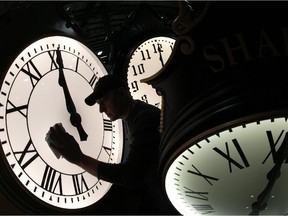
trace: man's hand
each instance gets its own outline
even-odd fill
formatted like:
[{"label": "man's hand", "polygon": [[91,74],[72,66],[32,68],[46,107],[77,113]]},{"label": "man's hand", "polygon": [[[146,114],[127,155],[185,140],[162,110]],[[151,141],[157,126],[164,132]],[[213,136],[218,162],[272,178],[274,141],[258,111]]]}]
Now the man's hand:
[{"label": "man's hand", "polygon": [[61,124],[55,124],[52,128],[51,126],[46,136],[46,140],[49,144],[53,148],[66,159],[70,162],[76,164],[80,164],[84,156],[76,140],[68,133],[63,128]]},{"label": "man's hand", "polygon": [[59,123],[50,128],[47,134],[45,139],[50,146],[67,160],[70,162],[79,166],[91,174],[97,177],[98,177],[98,168],[99,162],[98,160],[84,154],[82,152],[77,142],[74,138],[73,136],[66,132],[61,123]]}]

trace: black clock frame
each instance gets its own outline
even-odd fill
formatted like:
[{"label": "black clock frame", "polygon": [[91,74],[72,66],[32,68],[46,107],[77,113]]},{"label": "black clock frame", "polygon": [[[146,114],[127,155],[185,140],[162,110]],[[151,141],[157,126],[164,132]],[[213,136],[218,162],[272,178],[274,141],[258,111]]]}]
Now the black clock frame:
[{"label": "black clock frame", "polygon": [[[82,42],[84,44],[83,39],[75,30],[74,26],[68,25],[67,20],[60,11],[58,5],[54,4],[38,2],[33,3],[27,2],[25,7],[19,9],[18,13],[12,17],[10,25],[5,26],[2,28],[2,32],[8,32],[5,36],[5,44],[1,44],[2,49],[0,55],[1,60],[0,71],[0,80],[3,80],[10,65],[14,59],[26,46],[39,39],[51,36],[64,36],[72,38]],[[123,193],[123,189],[114,185],[113,184],[108,193],[100,200],[94,204],[84,208],[71,210],[67,209],[61,209],[47,204],[41,201],[28,192],[26,188],[21,184],[18,181],[5,158],[5,156],[2,150],[0,152],[0,164],[2,168],[0,170],[0,190],[7,199],[17,208],[24,213],[33,214],[113,214],[117,214],[117,208],[121,209],[116,202],[119,194]],[[49,14],[50,19],[44,19],[45,15],[43,15],[39,7],[45,7],[45,13]],[[114,203],[115,209],[113,210],[109,208],[110,203]],[[24,23],[30,23],[28,26]],[[55,25],[56,22],[59,25]]]}]

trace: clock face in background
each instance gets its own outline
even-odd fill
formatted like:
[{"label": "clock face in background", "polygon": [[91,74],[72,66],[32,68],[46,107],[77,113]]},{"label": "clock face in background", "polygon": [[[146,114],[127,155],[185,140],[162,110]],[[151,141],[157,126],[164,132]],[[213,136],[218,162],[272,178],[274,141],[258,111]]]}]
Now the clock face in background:
[{"label": "clock face in background", "polygon": [[[106,194],[111,186],[111,183],[100,180],[63,158],[57,159],[45,141],[45,137],[50,127],[57,123],[61,123],[69,134],[73,135],[80,145],[81,150],[86,154],[101,161],[112,163],[120,163],[122,155],[123,136],[122,121],[111,122],[108,117],[100,113],[97,105],[91,107],[86,105],[84,100],[93,90],[95,84],[99,78],[107,74],[106,70],[98,58],[83,44],[71,38],[60,36],[52,36],[35,41],[28,46],[17,56],[5,75],[2,82],[0,98],[0,128],[1,150],[8,165],[5,169],[10,169],[15,181],[21,184],[29,194],[45,203],[58,208],[69,209],[80,209],[94,204]],[[79,135],[76,128],[70,123],[70,115],[67,110],[63,89],[58,83],[59,71],[56,61],[56,51],[60,47],[64,68],[63,70],[69,90],[77,111],[82,119],[82,125],[88,136],[87,141],[80,141]]]},{"label": "clock face in background", "polygon": [[[257,120],[241,120],[229,129],[223,129],[219,128],[194,138],[186,143],[183,148],[172,160],[165,177],[165,187],[167,195],[174,206],[182,215],[249,215],[252,211],[252,204],[256,202],[258,196],[265,188],[268,183],[266,176],[275,164],[276,154],[284,140],[285,135],[288,130],[287,113],[273,118],[265,117],[264,115]],[[260,214],[285,215],[288,211],[288,189],[287,185],[288,175],[288,167],[286,159],[281,168],[281,175],[276,181],[268,197],[267,206]]]},{"label": "clock face in background", "polygon": [[132,95],[134,99],[138,99],[158,107],[161,108],[161,97],[157,94],[155,89],[151,86],[145,83],[141,83],[140,80],[150,77],[159,71],[164,65],[167,61],[171,54],[175,41],[175,39],[168,37],[155,37],[145,41],[137,47],[131,55],[127,73],[127,81]]}]

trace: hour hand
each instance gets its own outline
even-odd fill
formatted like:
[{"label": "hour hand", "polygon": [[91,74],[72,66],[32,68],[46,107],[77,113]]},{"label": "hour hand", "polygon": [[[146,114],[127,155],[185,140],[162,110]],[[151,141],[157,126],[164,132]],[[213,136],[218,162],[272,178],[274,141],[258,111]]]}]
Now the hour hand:
[{"label": "hour hand", "polygon": [[164,65],[164,60],[163,62],[162,52],[163,52],[161,44],[158,43],[157,45],[157,49],[159,54],[159,59],[162,65],[163,67]]},{"label": "hour hand", "polygon": [[80,138],[81,141],[87,140],[88,135],[87,134],[83,128],[81,122],[82,121],[81,118],[80,114],[77,113],[76,108],[73,101],[68,88],[65,78],[63,70],[63,62],[62,58],[61,53],[58,46],[58,48],[56,51],[57,56],[56,60],[59,66],[59,79],[58,81],[59,85],[63,88],[66,104],[67,111],[69,112],[70,116],[70,121],[73,126],[77,128]]}]

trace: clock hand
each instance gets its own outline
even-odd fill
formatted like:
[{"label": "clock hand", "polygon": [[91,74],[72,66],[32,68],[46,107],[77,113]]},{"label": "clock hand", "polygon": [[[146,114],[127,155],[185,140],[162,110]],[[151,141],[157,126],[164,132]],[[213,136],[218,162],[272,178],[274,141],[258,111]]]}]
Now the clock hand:
[{"label": "clock hand", "polygon": [[59,66],[59,78],[58,82],[59,84],[63,89],[64,93],[66,102],[66,106],[67,110],[70,114],[70,121],[73,126],[77,128],[80,138],[81,141],[87,140],[88,135],[87,134],[83,128],[81,122],[81,116],[77,113],[76,108],[74,104],[67,85],[64,74],[63,69],[63,62],[62,58],[61,53],[58,46],[56,53],[57,53],[57,58],[56,60]]},{"label": "clock hand", "polygon": [[275,164],[271,171],[267,174],[268,183],[265,188],[257,198],[257,201],[252,204],[252,212],[248,215],[259,215],[260,211],[264,210],[266,208],[268,199],[269,199],[270,195],[271,192],[277,179],[280,175],[280,172],[281,164]]},{"label": "clock hand", "polygon": [[161,53],[164,51],[160,48],[163,48],[160,46],[162,45],[158,43],[157,46],[159,55],[159,59],[161,62],[162,66],[164,66],[164,63],[163,58]]},{"label": "clock hand", "polygon": [[280,170],[284,161],[288,158],[288,133],[286,133],[283,142],[277,152],[275,158],[275,164],[273,167],[267,174],[268,183],[265,188],[262,192],[257,198],[257,201],[252,204],[252,211],[249,215],[257,215],[263,210],[266,208],[268,199],[276,181],[280,176],[281,173]]}]

